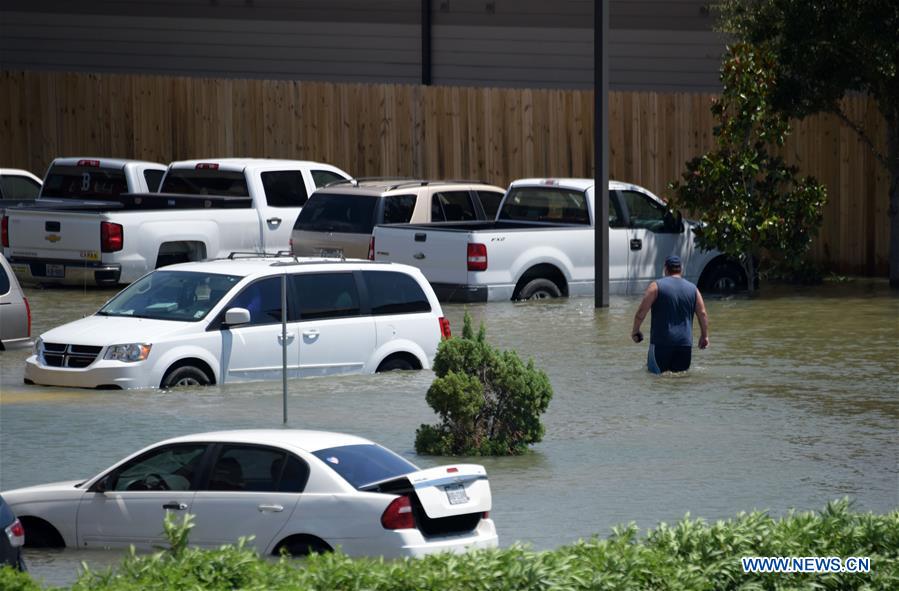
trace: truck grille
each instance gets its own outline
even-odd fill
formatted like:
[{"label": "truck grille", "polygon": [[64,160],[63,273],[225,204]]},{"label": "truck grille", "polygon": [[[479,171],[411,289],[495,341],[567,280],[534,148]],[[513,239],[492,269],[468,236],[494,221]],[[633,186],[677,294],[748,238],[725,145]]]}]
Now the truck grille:
[{"label": "truck grille", "polygon": [[86,368],[94,361],[102,349],[101,346],[72,345],[51,343],[43,343],[43,360],[45,365],[55,367],[80,368]]}]

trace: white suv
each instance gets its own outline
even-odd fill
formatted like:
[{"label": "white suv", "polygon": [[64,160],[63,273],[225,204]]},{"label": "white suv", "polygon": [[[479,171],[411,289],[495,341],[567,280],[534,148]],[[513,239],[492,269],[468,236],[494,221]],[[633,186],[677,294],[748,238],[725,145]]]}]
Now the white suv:
[{"label": "white suv", "polygon": [[35,342],[35,354],[26,361],[25,382],[44,385],[109,388],[140,388],[197,385],[280,378],[282,374],[282,280],[287,287],[287,376],[299,377],[429,368],[441,339],[450,336],[449,327],[434,292],[418,269],[403,265],[355,261],[233,255],[228,259],[172,265],[149,273],[111,299],[96,314],[47,331]]}]

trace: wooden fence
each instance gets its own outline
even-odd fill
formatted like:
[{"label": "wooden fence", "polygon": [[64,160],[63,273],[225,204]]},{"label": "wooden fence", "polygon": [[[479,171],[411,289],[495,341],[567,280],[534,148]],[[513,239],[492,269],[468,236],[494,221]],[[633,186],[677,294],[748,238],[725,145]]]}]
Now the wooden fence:
[{"label": "wooden fence", "polygon": [[[515,178],[530,176],[593,176],[593,103],[591,91],[402,86],[283,81],[205,79],[153,76],[2,71],[0,81],[0,166],[26,168],[41,176],[50,160],[59,155],[89,155],[147,159],[160,162],[192,158],[234,156],[314,159],[334,164],[358,176],[402,176],[480,179],[502,185]],[[833,117],[819,116],[797,123],[785,151],[804,173],[816,176],[828,187],[829,197],[823,229],[814,249],[814,258],[841,273],[886,275],[888,246],[888,178],[865,146]],[[711,147],[712,140],[711,95],[614,91],[610,97],[610,177],[635,182],[665,196],[667,183],[680,175],[684,162]],[[847,111],[884,141],[883,126],[874,106],[860,96],[847,101]]]}]

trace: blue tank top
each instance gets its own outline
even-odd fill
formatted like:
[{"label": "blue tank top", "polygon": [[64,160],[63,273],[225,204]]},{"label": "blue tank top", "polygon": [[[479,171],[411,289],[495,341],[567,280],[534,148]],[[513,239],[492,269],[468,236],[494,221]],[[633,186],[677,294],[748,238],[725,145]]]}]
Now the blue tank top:
[{"label": "blue tank top", "polygon": [[694,284],[680,277],[669,276],[657,280],[658,295],[651,309],[651,328],[650,343],[659,346],[692,346],[692,329],[696,300],[697,289]]}]

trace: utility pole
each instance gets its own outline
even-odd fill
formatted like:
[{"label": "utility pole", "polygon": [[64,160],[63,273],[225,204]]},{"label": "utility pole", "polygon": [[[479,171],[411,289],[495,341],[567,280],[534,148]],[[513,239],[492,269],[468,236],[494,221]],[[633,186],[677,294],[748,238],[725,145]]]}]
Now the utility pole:
[{"label": "utility pole", "polygon": [[594,0],[594,183],[594,218],[595,230],[594,253],[595,283],[595,308],[609,307],[609,227],[608,222],[609,202],[608,179],[609,174],[608,117],[608,61],[609,15],[608,10],[609,0]]}]

